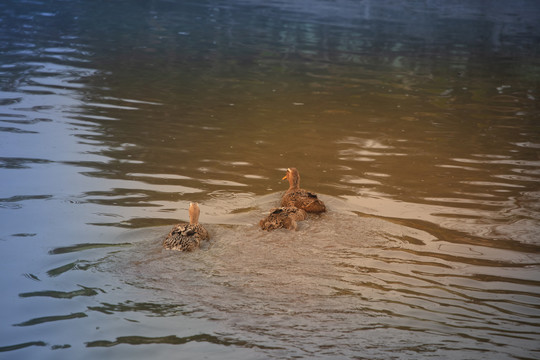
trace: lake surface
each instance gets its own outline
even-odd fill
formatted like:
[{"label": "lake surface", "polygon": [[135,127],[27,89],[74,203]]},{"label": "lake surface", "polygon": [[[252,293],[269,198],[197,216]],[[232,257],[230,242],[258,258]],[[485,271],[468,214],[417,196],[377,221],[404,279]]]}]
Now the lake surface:
[{"label": "lake surface", "polygon": [[[369,359],[534,359],[540,358],[540,4],[536,1],[350,1],[266,1],[4,0],[0,5],[0,282],[0,357],[8,359],[183,358],[241,359],[344,358]],[[329,211],[300,223],[298,231],[261,232],[256,223],[276,205],[287,184],[281,180],[288,166],[300,169],[303,187],[319,194]],[[175,223],[186,220],[190,201],[200,202],[201,219],[212,237],[198,252],[182,253],[162,250],[161,241]]]}]

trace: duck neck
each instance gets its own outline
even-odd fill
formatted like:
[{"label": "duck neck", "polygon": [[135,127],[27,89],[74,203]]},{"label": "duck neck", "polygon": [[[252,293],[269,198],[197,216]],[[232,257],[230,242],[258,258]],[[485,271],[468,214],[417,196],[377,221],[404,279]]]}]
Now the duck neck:
[{"label": "duck neck", "polygon": [[189,210],[190,225],[194,225],[198,224],[198,220],[200,212],[200,210],[197,204],[191,204]]},{"label": "duck neck", "polygon": [[299,177],[289,177],[289,191],[296,190],[297,190],[300,188],[299,185]]}]

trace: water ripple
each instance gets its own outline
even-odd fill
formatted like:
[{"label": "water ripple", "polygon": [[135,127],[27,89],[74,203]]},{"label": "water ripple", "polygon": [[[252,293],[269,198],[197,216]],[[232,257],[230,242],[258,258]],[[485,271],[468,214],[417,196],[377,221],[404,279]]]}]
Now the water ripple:
[{"label": "water ripple", "polygon": [[[360,1],[274,1],[240,0],[233,3],[184,1],[118,2],[4,0],[0,5],[0,92],[1,262],[6,270],[2,276],[3,342],[0,351],[30,357],[72,356],[82,352],[113,351],[125,357],[140,358],[149,351],[166,356],[250,358],[534,358],[538,354],[540,219],[537,62],[532,54],[538,38],[538,6],[523,0],[511,9],[499,5]],[[287,184],[280,180],[287,166],[300,168],[303,187],[318,193],[328,206],[328,213],[310,216],[296,231],[261,232],[256,223],[276,205]],[[190,201],[200,202],[202,221],[212,238],[194,253],[168,252],[160,244],[174,223],[187,220]]]}]

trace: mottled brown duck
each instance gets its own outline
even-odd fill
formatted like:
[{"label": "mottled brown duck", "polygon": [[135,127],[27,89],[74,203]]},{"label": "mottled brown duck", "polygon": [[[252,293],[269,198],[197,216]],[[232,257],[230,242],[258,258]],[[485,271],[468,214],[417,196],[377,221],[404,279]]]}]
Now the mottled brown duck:
[{"label": "mottled brown duck", "polygon": [[298,170],[295,168],[288,168],[286,174],[282,180],[288,179],[289,184],[289,188],[283,196],[281,200],[281,207],[296,207],[304,210],[309,213],[321,213],[326,211],[326,208],[323,202],[318,198],[316,194],[300,188],[300,176]]},{"label": "mottled brown duck", "polygon": [[307,219],[307,214],[304,210],[294,207],[280,207],[271,210],[269,215],[265,218],[259,221],[259,226],[262,228],[260,229],[269,231],[277,229],[284,228],[290,230],[297,230],[297,222]]},{"label": "mottled brown duck", "polygon": [[201,241],[209,239],[209,235],[206,229],[200,224],[198,222],[200,211],[199,207],[197,203],[190,203],[189,212],[189,216],[190,220],[189,224],[178,224],[174,226],[163,242],[163,247],[168,250],[187,251],[192,251],[200,247]]}]

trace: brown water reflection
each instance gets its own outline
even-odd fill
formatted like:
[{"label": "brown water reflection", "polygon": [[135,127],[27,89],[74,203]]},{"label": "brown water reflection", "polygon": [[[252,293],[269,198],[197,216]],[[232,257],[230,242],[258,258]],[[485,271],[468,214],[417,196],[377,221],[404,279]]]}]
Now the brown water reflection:
[{"label": "brown water reflection", "polygon": [[[3,322],[0,352],[23,357],[146,357],[277,358],[536,358],[539,340],[540,164],[538,4],[520,0],[510,8],[500,2],[469,4],[438,2],[311,2],[205,1],[92,2],[47,0],[30,4],[11,0],[0,6],[0,180],[0,253],[5,275],[0,285],[7,294],[0,299]],[[330,211],[302,222],[298,231],[261,232],[256,225],[288,186],[281,179],[287,166],[300,169],[303,187],[319,193]],[[189,201],[200,202],[202,221],[211,233],[212,241],[193,254],[163,251],[159,244],[174,223],[186,219]]]}]

